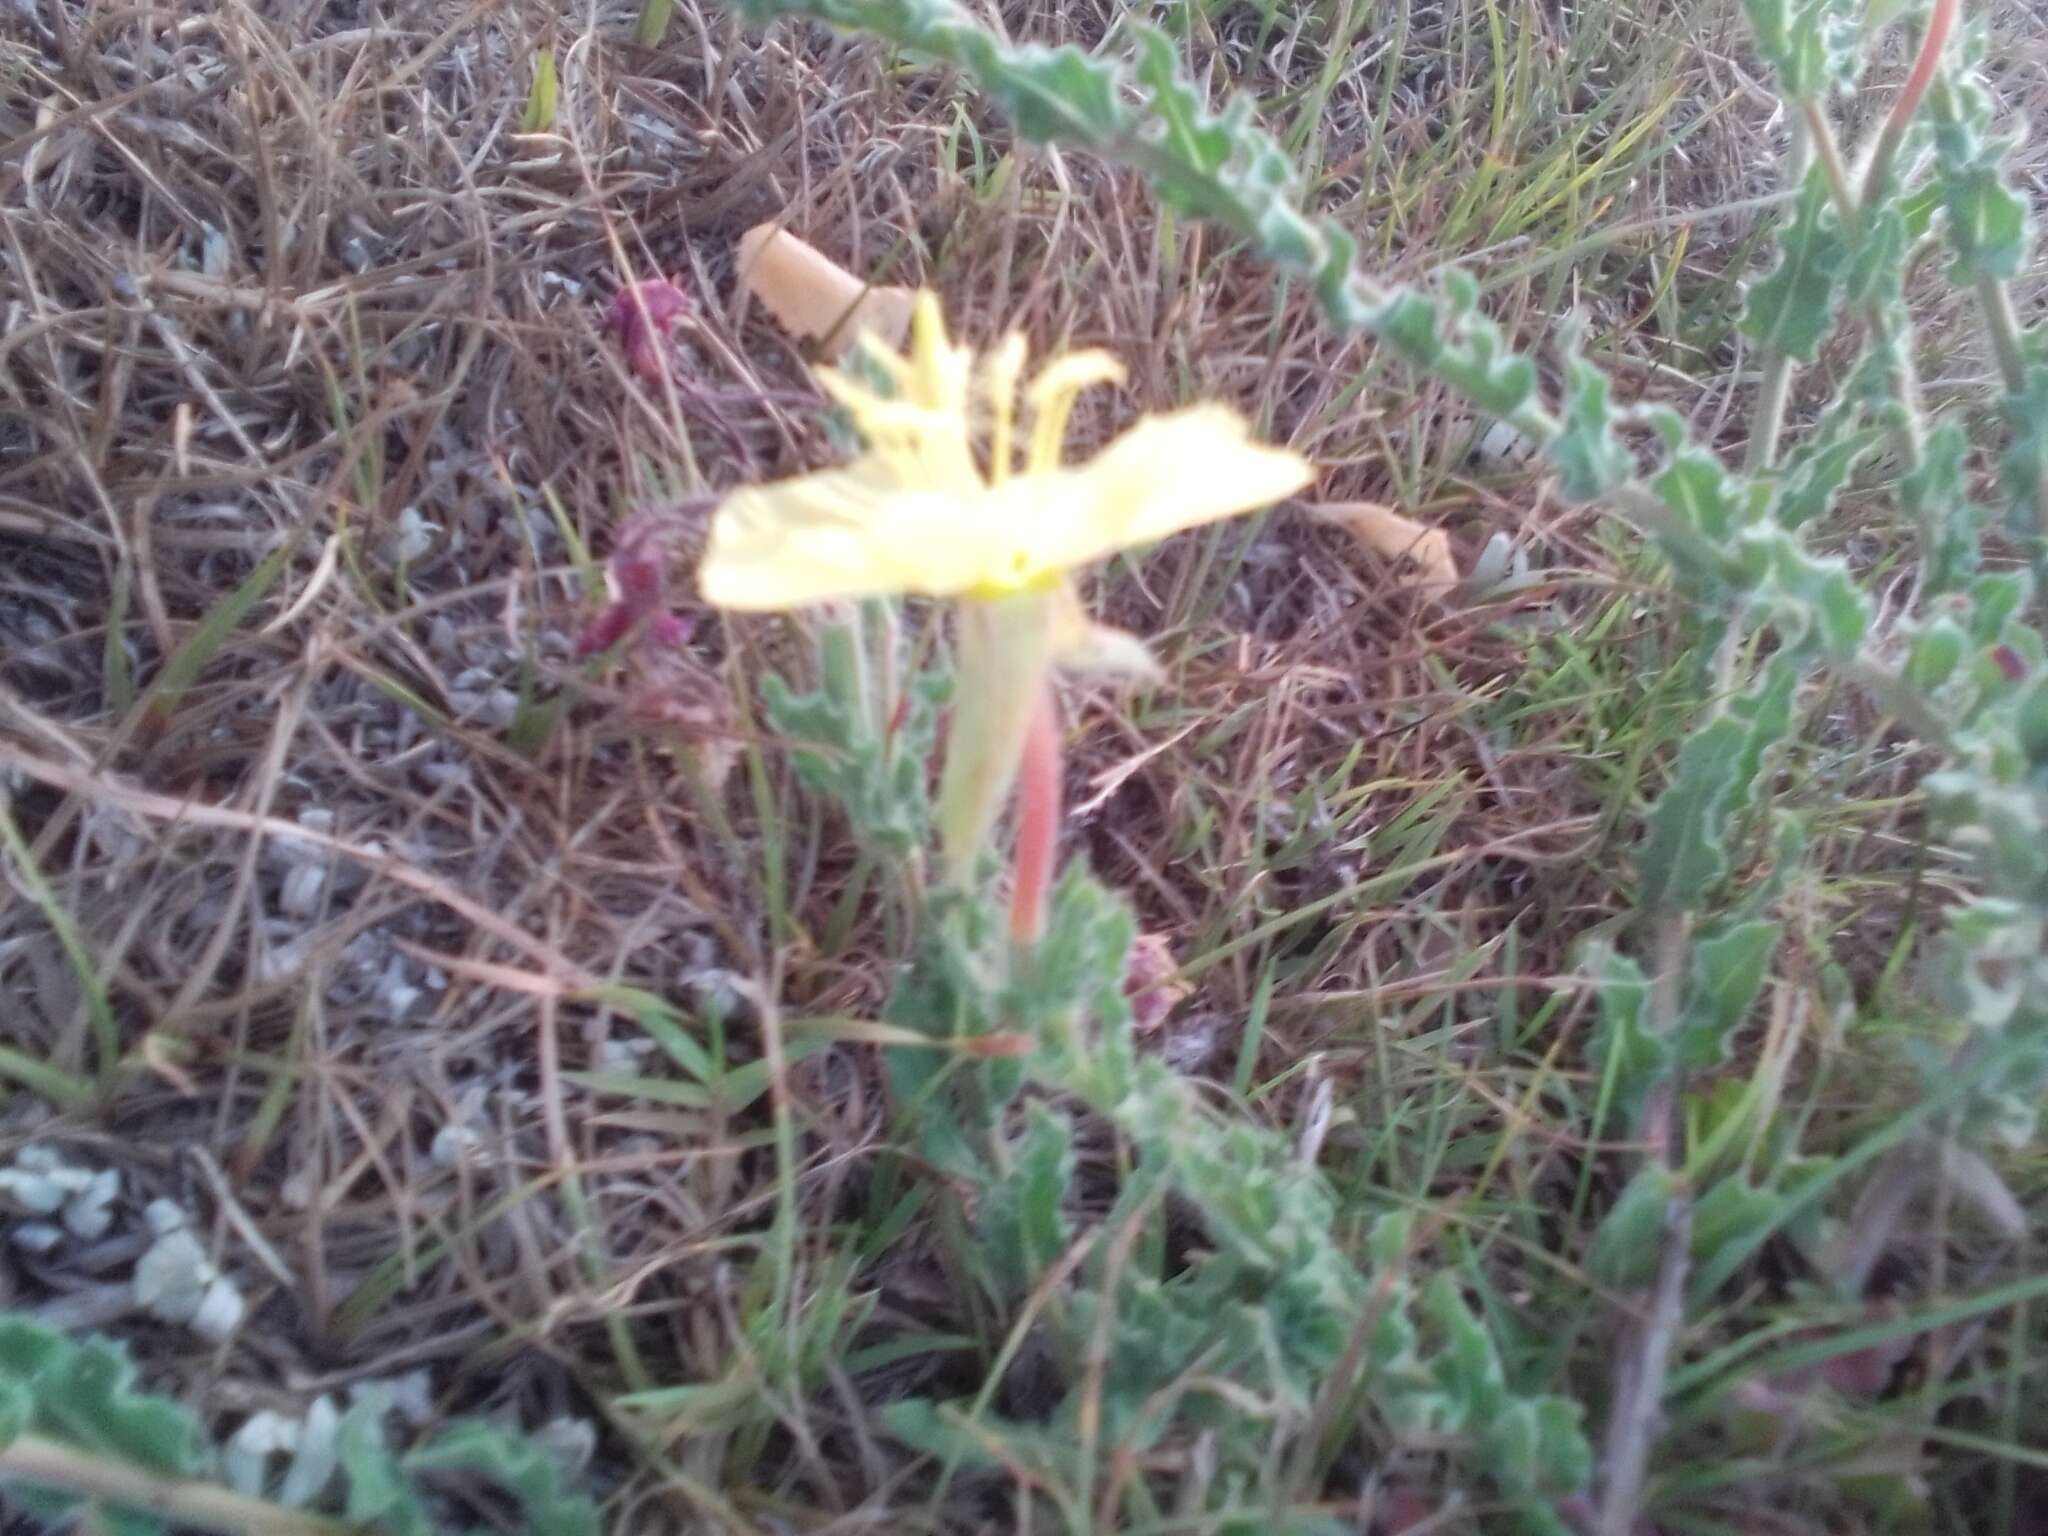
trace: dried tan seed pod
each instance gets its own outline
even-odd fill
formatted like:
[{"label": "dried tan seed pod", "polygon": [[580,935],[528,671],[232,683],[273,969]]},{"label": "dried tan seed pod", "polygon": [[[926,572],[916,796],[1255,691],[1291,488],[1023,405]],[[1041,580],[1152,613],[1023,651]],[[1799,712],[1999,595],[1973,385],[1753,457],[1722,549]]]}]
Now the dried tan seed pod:
[{"label": "dried tan seed pod", "polygon": [[1430,527],[1381,504],[1365,501],[1320,504],[1310,509],[1317,518],[1346,527],[1360,542],[1388,560],[1410,559],[1422,570],[1423,584],[1438,589],[1439,594],[1457,585],[1461,580],[1446,532]]},{"label": "dried tan seed pod", "polygon": [[739,241],[738,261],[741,290],[752,293],[783,328],[799,338],[821,343],[829,356],[842,355],[864,331],[892,348],[900,348],[907,336],[915,297],[909,289],[869,285],[802,240],[772,223],[750,229]]}]

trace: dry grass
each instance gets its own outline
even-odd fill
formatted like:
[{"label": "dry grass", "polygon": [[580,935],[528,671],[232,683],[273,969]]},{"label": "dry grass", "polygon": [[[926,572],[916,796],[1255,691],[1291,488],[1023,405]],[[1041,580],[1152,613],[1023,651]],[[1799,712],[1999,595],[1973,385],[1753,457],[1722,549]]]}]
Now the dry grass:
[{"label": "dry grass", "polygon": [[[708,1517],[724,1491],[752,1516],[890,1530],[905,1459],[866,1425],[863,1405],[952,1369],[934,1355],[790,1400],[768,1389],[738,1286],[778,1197],[798,1205],[797,1285],[845,1290],[822,1235],[853,1218],[887,1118],[865,1048],[814,1050],[786,1073],[802,1150],[791,1188],[777,1183],[765,1106],[736,1085],[668,1104],[602,1085],[642,1033],[588,989],[626,983],[695,1007],[729,1004],[732,1060],[755,1059],[759,995],[801,1014],[873,1015],[887,987],[885,936],[835,917],[854,855],[749,728],[750,678],[787,636],[698,614],[690,668],[634,679],[579,668],[569,650],[620,517],[819,460],[828,449],[800,356],[731,297],[733,241],[774,218],[877,279],[935,283],[966,330],[1019,324],[1037,344],[1104,343],[1132,360],[1132,385],[1081,431],[1198,394],[1229,398],[1326,465],[1325,494],[1395,499],[1448,528],[1467,562],[1496,530],[1526,539],[1548,580],[1510,603],[1439,605],[1337,533],[1290,512],[1177,544],[1102,585],[1111,617],[1164,639],[1177,684],[1133,712],[1090,702],[1076,714],[1077,851],[1169,937],[1196,986],[1161,1047],[1247,1092],[1281,1125],[1316,1095],[1397,1108],[1452,1063],[1478,1090],[1432,1138],[1507,1137],[1520,1188],[1556,1175],[1551,1128],[1520,1112],[1555,1072],[1548,1034],[1489,1049],[1499,1010],[1540,1003],[1578,938],[1624,908],[1631,811],[1684,720],[1673,643],[1625,538],[1521,472],[1471,474],[1467,417],[1319,327],[1306,303],[1201,232],[1167,228],[1133,179],[1068,156],[1004,161],[1001,129],[934,76],[787,24],[761,36],[687,2],[659,53],[632,47],[630,8],[236,4],[186,14],[69,4],[15,10],[0,58],[0,672],[0,749],[14,821],[92,966],[80,974],[47,912],[17,884],[0,907],[0,1035],[13,1050],[90,1083],[97,984],[128,1052],[105,1105],[62,1115],[17,1092],[0,1141],[55,1140],[123,1173],[129,1202],[167,1193],[197,1210],[255,1307],[232,1350],[139,1329],[153,1372],[215,1416],[427,1366],[440,1408],[600,1416],[620,1387],[725,1382],[746,1396],[607,1438],[600,1464],[624,1530]],[[1193,57],[1298,112],[1320,191],[1400,273],[1481,252],[1499,313],[1533,336],[1562,303],[1588,308],[1628,386],[1678,400],[1723,441],[1739,436],[1748,381],[1725,324],[1754,216],[1699,217],[1666,299],[1672,209],[1711,210],[1762,195],[1769,106],[1739,65],[1733,10],[1608,12],[1578,32],[1548,6],[1512,4],[1536,61],[1517,78],[1578,82],[1576,102],[1531,95],[1503,141],[1455,129],[1485,111],[1489,66],[1475,7],[1416,7],[1401,26],[1331,42],[1329,6],[1269,30],[1258,7],[1221,7],[1197,26]],[[1894,828],[1903,765],[1865,753],[1814,924],[1868,927],[1866,971],[1883,966],[1916,852]],[[636,384],[599,326],[622,281],[672,273],[694,297],[672,393]],[[15,1254],[3,1299],[65,1320],[96,1317],[137,1240],[55,1263]],[[914,1237],[853,1282],[878,1298],[869,1334],[944,1329],[952,1298]],[[1588,112],[1616,81],[1568,199],[1527,198],[1563,114]],[[1012,35],[1097,40],[1113,6],[1005,9]],[[561,112],[550,133],[518,131],[539,48],[561,61]],[[1357,1122],[1329,1142],[1333,1168],[1359,1178],[1380,1154]],[[2040,32],[2014,52],[2007,89],[2041,100]],[[275,554],[270,578],[224,635],[207,622]],[[1243,1019],[1277,980],[1263,1035],[1245,1047]],[[1645,149],[1597,158],[1654,110]],[[685,568],[702,514],[677,521]]]}]

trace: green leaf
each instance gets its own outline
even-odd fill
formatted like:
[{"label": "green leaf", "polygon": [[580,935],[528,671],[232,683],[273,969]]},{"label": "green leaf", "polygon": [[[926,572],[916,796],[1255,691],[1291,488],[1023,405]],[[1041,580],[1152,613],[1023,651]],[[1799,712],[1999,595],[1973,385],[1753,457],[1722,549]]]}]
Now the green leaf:
[{"label": "green leaf", "polygon": [[529,135],[551,131],[556,119],[558,107],[558,83],[555,59],[551,48],[543,48],[536,53],[533,77],[521,124],[521,131]]},{"label": "green leaf", "polygon": [[1913,638],[1905,670],[1907,681],[1922,694],[1932,694],[1955,676],[1970,647],[1969,637],[1951,616],[1944,615],[1930,623]]},{"label": "green leaf", "polygon": [[1483,1444],[1487,1468],[1495,1479],[1511,1493],[1557,1497],[1577,1492],[1591,1480],[1592,1451],[1582,1428],[1583,1410],[1580,1405],[1555,1395],[1520,1399],[1508,1404],[1486,1428]]},{"label": "green leaf", "polygon": [[18,1409],[24,1396],[34,1404],[24,1428],[82,1449],[126,1461],[166,1476],[187,1477],[202,1471],[206,1460],[203,1438],[191,1416],[169,1398],[134,1391],[134,1369],[123,1346],[94,1336],[75,1341],[39,1323],[18,1316],[0,1315],[0,1383],[5,1383]]},{"label": "green leaf", "polygon": [[1969,494],[1968,461],[1972,447],[1963,426],[1952,418],[1942,420],[1926,435],[1921,464],[1900,478],[1901,503],[1925,524],[1932,524],[1936,535],[1933,548],[1927,552],[1923,583],[1928,593],[1950,592],[1976,575],[1981,557],[1981,530],[1986,516]]},{"label": "green leaf", "polygon": [[1012,1152],[1009,1168],[984,1194],[980,1218],[986,1263],[1008,1295],[1028,1292],[1067,1248],[1070,1228],[1062,1208],[1073,1170],[1073,1127],[1065,1117],[1041,1105],[1033,1105],[1025,1134]]},{"label": "green leaf", "polygon": [[1587,958],[1598,991],[1600,1011],[1589,1045],[1589,1059],[1604,1083],[1612,1083],[1611,1100],[1632,1132],[1651,1085],[1668,1070],[1672,1059],[1672,1043],[1651,1031],[1649,1013],[1652,988],[1635,961],[1603,946]]},{"label": "green leaf", "polygon": [[1224,119],[1209,112],[1203,99],[1183,76],[1174,43],[1161,30],[1145,22],[1127,18],[1124,25],[1138,43],[1139,54],[1134,76],[1147,89],[1175,170],[1211,183],[1232,158],[1234,143]]},{"label": "green leaf", "polygon": [[586,1496],[564,1490],[557,1462],[530,1440],[491,1424],[471,1420],[454,1423],[429,1445],[408,1454],[402,1464],[409,1474],[460,1471],[485,1479],[513,1497],[521,1516],[517,1528],[531,1536],[597,1536],[599,1525],[595,1504]]},{"label": "green leaf", "polygon": [[29,1429],[33,1419],[35,1397],[28,1384],[17,1379],[0,1378],[0,1449],[12,1442]]},{"label": "green leaf", "polygon": [[1455,267],[1444,273],[1444,300],[1433,300],[1408,290],[1395,290],[1365,318],[1368,326],[1414,364],[1434,373],[1464,392],[1482,412],[1513,422],[1542,445],[1555,436],[1555,422],[1541,415],[1536,399],[1537,374],[1532,360],[1514,351],[1499,326],[1478,310],[1479,287],[1469,273]]},{"label": "green leaf", "polygon": [[387,1445],[383,1425],[389,1402],[388,1391],[373,1388],[358,1395],[337,1426],[335,1445],[345,1487],[344,1516],[350,1523],[377,1530],[380,1536],[434,1536],[433,1524],[419,1495],[404,1476],[397,1457]]},{"label": "green leaf", "polygon": [[1790,734],[1792,696],[1799,669],[1781,654],[1770,662],[1762,685],[1728,704],[1718,716],[1684,740],[1673,780],[1650,811],[1650,836],[1638,860],[1642,875],[1641,905],[1652,910],[1690,909],[1702,905],[1729,869],[1724,837],[1730,817],[1753,803],[1766,749]]},{"label": "green leaf", "polygon": [[1734,1032],[1745,1022],[1763,986],[1769,962],[1779,936],[1779,925],[1773,921],[1753,920],[1734,924],[1710,936],[1696,937],[1692,944],[1686,1000],[1674,1043],[1679,1064],[1691,1068],[1711,1067],[1725,1062]]},{"label": "green leaf", "polygon": [[[860,623],[829,623],[820,629],[821,685],[817,691],[798,695],[773,672],[762,677],[761,691],[768,720],[789,743],[792,763],[805,786],[839,804],[862,841],[894,858],[908,857],[926,844],[931,819],[926,766],[936,735],[938,709],[950,692],[950,676],[939,670],[928,671],[911,679],[900,720],[882,721],[867,694],[869,668]],[[887,634],[875,644],[894,643]]]},{"label": "green leaf", "polygon": [[1444,353],[1445,343],[1440,330],[1437,303],[1414,291],[1404,288],[1394,291],[1373,318],[1373,327],[1379,335],[1419,369],[1432,370]]},{"label": "green leaf", "polygon": [[1709,1268],[1723,1250],[1747,1252],[1756,1245],[1757,1233],[1775,1230],[1782,1222],[1786,1200],[1780,1193],[1752,1186],[1743,1175],[1731,1174],[1716,1183],[1696,1200],[1693,1211],[1692,1252],[1696,1264]]},{"label": "green leaf", "polygon": [[635,43],[644,48],[658,48],[665,39],[673,18],[674,0],[643,0],[635,28]]},{"label": "green leaf", "polygon": [[1843,279],[1843,301],[1850,306],[1889,305],[1902,294],[1906,257],[1910,244],[1905,214],[1896,204],[1888,202],[1865,214],[1860,231],[1849,252]]},{"label": "green leaf", "polygon": [[1610,381],[1602,371],[1585,360],[1579,349],[1578,325],[1567,329],[1565,344],[1564,429],[1550,445],[1549,452],[1562,471],[1561,492],[1570,501],[1590,501],[1604,495],[1633,476],[1635,464],[1615,431]]},{"label": "green leaf", "polygon": [[1743,0],[1761,58],[1777,74],[1782,93],[1795,102],[1816,101],[1834,87],[1848,82],[1858,55],[1854,14],[1841,0]]},{"label": "green leaf", "polygon": [[1796,205],[1793,220],[1781,236],[1779,265],[1750,287],[1740,329],[1763,346],[1805,362],[1814,361],[1821,341],[1833,327],[1836,301],[1847,251],[1824,175],[1817,167],[1808,173]]},{"label": "green leaf", "polygon": [[2031,575],[2021,568],[1982,573],[1974,578],[1969,587],[1969,628],[1974,639],[1981,645],[1991,645],[2006,640],[2008,623],[2025,608],[2034,593]]},{"label": "green leaf", "polygon": [[1440,1395],[1435,1401],[1442,1429],[1471,1435],[1485,1472],[1507,1493],[1520,1497],[1571,1492],[1582,1486],[1590,1475],[1590,1452],[1580,1428],[1578,1406],[1555,1397],[1523,1397],[1510,1390],[1495,1341],[1465,1302],[1451,1273],[1441,1273],[1430,1283],[1426,1306],[1442,1338],[1442,1346],[1430,1369]]},{"label": "green leaf", "polygon": [[2023,390],[2005,397],[2001,409],[2011,437],[2000,465],[2001,482],[2012,499],[2015,526],[2034,534],[2041,533],[2038,508],[2048,481],[2048,363],[2034,363],[2026,367]]},{"label": "green leaf", "polygon": [[[76,1340],[20,1315],[0,1314],[0,1415],[4,1415],[7,1440],[31,1432],[85,1453],[170,1478],[191,1478],[203,1472],[209,1458],[197,1424],[183,1408],[166,1397],[134,1391],[134,1368],[123,1346],[94,1336]],[[8,1491],[48,1526],[70,1525],[90,1501],[71,1490],[16,1483]],[[124,1536],[143,1536],[163,1530],[162,1520],[149,1510],[96,1504],[93,1519]]]},{"label": "green leaf", "polygon": [[1070,45],[1051,50],[1037,45],[1004,46],[952,0],[736,0],[736,8],[758,23],[783,15],[811,16],[841,29],[873,33],[904,49],[960,67],[1009,116],[1022,136],[1038,143],[1061,139],[1102,150],[1133,125],[1117,90],[1117,70]]},{"label": "green leaf", "polygon": [[1432,1373],[1450,1405],[1449,1429],[1480,1432],[1506,1407],[1508,1396],[1502,1364],[1492,1338],[1466,1304],[1454,1277],[1447,1272],[1438,1274],[1427,1289],[1426,1303],[1429,1314],[1443,1336],[1443,1347],[1432,1361]]},{"label": "green leaf", "polygon": [[1679,1173],[1661,1163],[1648,1163],[1637,1170],[1597,1229],[1587,1259],[1588,1271],[1599,1284],[1618,1290],[1635,1290],[1647,1285],[1656,1270],[1667,1209],[1685,1185]]},{"label": "green leaf", "polygon": [[1995,168],[1979,164],[1944,173],[1947,218],[1946,235],[1956,254],[1955,272],[1959,281],[1972,281],[1981,278],[2010,282],[2023,274],[2029,240],[2025,202],[2009,188]]},{"label": "green leaf", "polygon": [[1639,408],[1638,416],[1657,431],[1669,455],[1651,486],[1685,528],[1709,544],[1719,545],[1752,519],[1755,511],[1745,485],[1729,475],[1717,456],[1690,440],[1686,419],[1668,406],[1652,405]]},{"label": "green leaf", "polygon": [[167,724],[185,693],[287,568],[302,535],[294,531],[231,592],[213,607],[165,664],[148,691],[147,718],[155,728]]},{"label": "green leaf", "polygon": [[1739,568],[1749,576],[1753,598],[1770,609],[1785,645],[1784,656],[1816,648],[1832,660],[1846,662],[1855,659],[1869,631],[1870,603],[1842,559],[1809,555],[1794,533],[1774,523],[1747,527],[1736,541],[1733,553]]},{"label": "green leaf", "polygon": [[2014,706],[2015,739],[2021,750],[2036,768],[2048,764],[2048,673],[2036,676],[2020,695]]},{"label": "green leaf", "polygon": [[[1997,105],[1976,72],[1974,58],[1967,57],[1960,68],[1937,77],[1926,98],[1926,109],[1934,125],[1935,161],[1947,242],[1956,255],[1955,272],[1959,281],[2011,281],[2027,270],[2028,220],[2026,203],[2005,182],[2002,170],[2014,147],[2014,140],[1996,130]],[[1982,48],[1983,32],[1965,29],[1964,53],[1969,56]]]},{"label": "green leaf", "polygon": [[1790,453],[1774,487],[1774,505],[1778,523],[1791,530],[1826,516],[1835,497],[1852,472],[1886,438],[1883,427],[1861,424],[1862,402],[1853,399],[1832,407],[1813,437]]},{"label": "green leaf", "polygon": [[1535,399],[1536,389],[1535,363],[1512,350],[1499,326],[1478,310],[1479,287],[1475,279],[1460,268],[1451,268],[1443,278],[1449,313],[1448,342],[1435,366],[1438,374],[1464,391],[1480,409],[1503,419],[1513,418]]}]

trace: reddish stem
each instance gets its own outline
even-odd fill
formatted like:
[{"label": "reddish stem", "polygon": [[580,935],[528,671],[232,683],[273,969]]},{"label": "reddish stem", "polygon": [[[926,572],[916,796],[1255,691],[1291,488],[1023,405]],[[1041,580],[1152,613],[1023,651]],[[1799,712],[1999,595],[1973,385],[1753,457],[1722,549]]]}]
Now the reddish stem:
[{"label": "reddish stem", "polygon": [[1959,14],[1960,0],[1935,0],[1917,57],[1881,131],[1862,188],[1862,205],[1869,206],[1884,191],[1895,155],[1909,125],[1936,74],[1946,44]]},{"label": "reddish stem", "polygon": [[1033,704],[1018,773],[1018,820],[1010,926],[1011,941],[1019,947],[1033,945],[1044,931],[1061,812],[1062,786],[1059,729],[1055,699],[1050,684],[1041,684]]}]

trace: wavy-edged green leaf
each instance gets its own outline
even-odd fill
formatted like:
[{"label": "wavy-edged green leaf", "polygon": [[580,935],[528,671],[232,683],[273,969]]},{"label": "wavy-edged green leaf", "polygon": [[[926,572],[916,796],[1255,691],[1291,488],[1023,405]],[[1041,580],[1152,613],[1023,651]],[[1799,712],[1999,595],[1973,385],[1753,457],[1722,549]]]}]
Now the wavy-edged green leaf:
[{"label": "wavy-edged green leaf", "polygon": [[1060,1256],[1070,1239],[1063,1204],[1073,1169],[1073,1127],[1065,1117],[1042,1105],[1033,1105],[1024,1134],[1012,1149],[1009,1167],[983,1195],[980,1218],[985,1260],[1001,1286],[1018,1295],[1028,1290]]},{"label": "wavy-edged green leaf", "polygon": [[1559,1497],[1579,1491],[1591,1480],[1592,1452],[1582,1427],[1583,1410],[1579,1404],[1555,1395],[1518,1398],[1508,1403],[1487,1426],[1481,1442],[1485,1465],[1491,1476],[1509,1492],[1525,1496]]},{"label": "wavy-edged green leaf", "polygon": [[902,48],[961,67],[1007,113],[1023,136],[1039,143],[1060,139],[1101,149],[1132,127],[1131,113],[1117,91],[1117,70],[1071,46],[1003,45],[952,0],[734,0],[735,8],[759,24],[780,16],[807,16],[842,29],[875,34]]},{"label": "wavy-edged green leaf", "polygon": [[335,1449],[344,1480],[344,1515],[349,1522],[377,1531],[380,1536],[434,1536],[433,1525],[419,1493],[405,1476],[396,1453],[388,1446],[382,1424],[388,1407],[388,1393],[378,1388],[360,1393],[336,1428]]},{"label": "wavy-edged green leaf", "polygon": [[2048,362],[2034,362],[2027,367],[2021,391],[2007,396],[2001,409],[2011,436],[2000,464],[2000,478],[2013,503],[2015,525],[2037,536],[2048,536],[2048,530],[2041,522],[2044,491],[2048,491]]},{"label": "wavy-edged green leaf", "polygon": [[1780,931],[1778,923],[1757,919],[1731,924],[1715,932],[1695,937],[1692,943],[1685,999],[1674,1044],[1680,1065],[1696,1068],[1715,1066],[1726,1060],[1733,1033],[1745,1022],[1761,992]]},{"label": "wavy-edged green leaf", "polygon": [[1549,446],[1550,457],[1561,468],[1561,493],[1572,501],[1591,501],[1612,491],[1635,473],[1632,458],[1616,432],[1611,382],[1605,373],[1585,359],[1579,349],[1576,325],[1567,332],[1565,346],[1564,428]]},{"label": "wavy-edged green leaf", "polygon": [[1725,840],[1729,819],[1754,801],[1765,751],[1790,733],[1792,697],[1799,669],[1782,655],[1772,661],[1759,688],[1734,700],[1713,720],[1689,736],[1681,746],[1674,779],[1650,811],[1650,836],[1638,860],[1642,873],[1641,906],[1655,910],[1691,909],[1700,906],[1729,869]]},{"label": "wavy-edged green leaf", "polygon": [[1655,1032],[1650,1017],[1651,985],[1635,961],[1603,945],[1587,959],[1598,996],[1600,1013],[1589,1044],[1589,1060],[1622,1123],[1632,1134],[1651,1086],[1669,1070],[1673,1053],[1672,1043]]},{"label": "wavy-edged green leaf", "polygon": [[936,733],[939,708],[951,691],[950,675],[933,669],[911,679],[899,720],[878,720],[874,702],[866,696],[866,669],[857,653],[862,641],[855,623],[831,623],[820,633],[821,687],[811,692],[797,694],[774,672],[760,682],[766,716],[788,743],[792,762],[804,784],[838,804],[862,840],[891,855],[902,858],[923,847],[928,838],[931,814],[925,767]]},{"label": "wavy-edged green leaf", "polygon": [[1813,361],[1823,338],[1832,330],[1848,250],[1824,175],[1818,168],[1809,172],[1796,202],[1793,218],[1780,237],[1778,265],[1749,288],[1740,327],[1744,334],[1766,347],[1805,362]]},{"label": "wavy-edged green leaf", "polygon": [[1884,427],[1866,422],[1867,402],[1853,379],[1851,388],[1830,405],[1810,437],[1789,453],[1772,487],[1774,509],[1778,523],[1794,530],[1824,517],[1849,476],[1885,439]]},{"label": "wavy-edged green leaf", "polygon": [[1857,656],[1869,631],[1870,602],[1841,558],[1811,555],[1794,533],[1775,523],[1746,528],[1735,542],[1734,557],[1755,600],[1770,610],[1785,646],[1782,657],[1816,649],[1832,660],[1846,662]]},{"label": "wavy-edged green leaf", "polygon": [[1749,1252],[1758,1244],[1759,1234],[1776,1230],[1783,1223],[1789,1202],[1783,1194],[1753,1185],[1741,1174],[1731,1174],[1716,1182],[1694,1202],[1692,1230],[1692,1255],[1703,1268],[1713,1266],[1721,1252]]},{"label": "wavy-edged green leaf", "polygon": [[1601,1284],[1623,1292],[1647,1285],[1656,1271],[1668,1207],[1684,1186],[1681,1176],[1663,1163],[1651,1162],[1637,1169],[1597,1228],[1587,1258],[1588,1272]]},{"label": "wavy-edged green leaf", "polygon": [[1818,101],[1833,87],[1848,83],[1858,56],[1855,14],[1844,0],[1743,0],[1759,55],[1777,75],[1782,93],[1795,101]]},{"label": "wavy-edged green leaf", "polygon": [[401,1463],[408,1474],[462,1472],[489,1481],[516,1501],[520,1514],[519,1528],[530,1536],[597,1536],[599,1526],[596,1505],[584,1494],[565,1489],[558,1463],[528,1438],[479,1420],[457,1421],[426,1446],[408,1453]]},{"label": "wavy-edged green leaf", "polygon": [[1903,289],[1906,258],[1911,242],[1905,213],[1895,202],[1886,202],[1876,209],[1866,211],[1854,241],[1849,247],[1843,273],[1843,302],[1853,306],[1889,306],[1898,300]]},{"label": "wavy-edged green leaf", "polygon": [[[10,1437],[31,1432],[76,1450],[165,1477],[188,1478],[200,1474],[208,1464],[207,1446],[193,1417],[167,1397],[135,1391],[135,1370],[123,1345],[98,1337],[74,1339],[26,1317],[0,1314],[0,1398]],[[49,1523],[70,1523],[89,1501],[68,1490],[16,1484],[11,1494]],[[133,1536],[162,1530],[162,1521],[150,1511],[100,1506],[95,1516],[107,1529]]]}]

